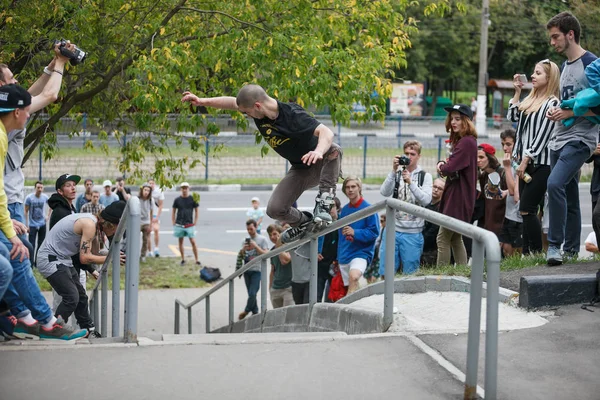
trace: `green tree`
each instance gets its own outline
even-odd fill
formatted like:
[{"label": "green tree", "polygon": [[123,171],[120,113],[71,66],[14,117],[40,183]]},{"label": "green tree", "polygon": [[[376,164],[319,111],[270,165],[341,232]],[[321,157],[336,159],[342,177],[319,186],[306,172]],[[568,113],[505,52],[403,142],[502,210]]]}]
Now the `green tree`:
[{"label": "green tree", "polygon": [[[48,61],[51,40],[63,37],[71,40],[88,53],[85,63],[67,69],[59,102],[47,108],[48,120],[32,119],[25,142],[27,157],[43,139],[46,158],[51,157],[56,148],[52,131],[63,116],[79,118],[85,113],[89,123],[102,128],[101,137],[113,134],[120,138],[131,132],[145,132],[126,139],[119,169],[133,177],[148,177],[151,172],[138,170],[139,162],[150,156],[155,158],[154,178],[161,184],[180,180],[184,171],[199,163],[207,135],[218,134],[218,128],[205,115],[192,113],[180,103],[181,92],[188,89],[199,95],[234,95],[243,84],[253,82],[263,85],[269,93],[282,100],[294,99],[300,104],[329,108],[334,121],[349,122],[352,118],[361,121],[382,119],[385,114],[385,99],[390,96],[393,71],[406,64],[405,50],[410,44],[409,37],[416,29],[414,20],[405,16],[410,0],[249,0],[214,2],[150,0],[49,0],[40,2],[20,1],[4,1],[0,13],[0,60],[9,65],[25,85],[31,84]],[[178,144],[188,143],[191,156],[178,159],[170,156],[167,140],[174,137]],[[429,4],[428,12],[442,12],[450,8],[449,0]],[[361,102],[366,108],[365,113],[351,114],[352,103]],[[246,126],[247,120],[240,113],[232,113],[239,126]],[[206,132],[185,138],[180,132]]]}]

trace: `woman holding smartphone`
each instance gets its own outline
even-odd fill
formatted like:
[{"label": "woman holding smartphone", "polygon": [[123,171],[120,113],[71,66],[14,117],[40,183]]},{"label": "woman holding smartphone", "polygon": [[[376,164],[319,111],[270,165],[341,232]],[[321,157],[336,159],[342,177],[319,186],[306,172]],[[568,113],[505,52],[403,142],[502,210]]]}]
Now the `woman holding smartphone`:
[{"label": "woman holding smartphone", "polygon": [[519,74],[514,74],[513,83],[516,92],[510,102],[507,118],[511,121],[517,123],[515,144],[513,155],[519,165],[515,172],[519,178],[520,212],[523,217],[523,254],[543,252],[542,241],[542,229],[538,214],[538,207],[542,204],[547,187],[547,182],[550,171],[550,158],[548,144],[554,129],[555,123],[546,117],[548,110],[559,105],[559,91],[560,71],[557,65],[547,59],[537,63],[531,76],[533,89],[527,97],[520,103],[520,97],[524,82],[523,76]]},{"label": "woman holding smartphone", "polygon": [[[462,104],[444,108],[448,113],[445,124],[446,130],[450,132],[451,153],[447,161],[438,161],[437,170],[440,175],[446,178],[444,192],[440,201],[439,211],[443,214],[470,223],[475,205],[477,173],[477,133],[472,121],[473,113],[470,107]],[[461,234],[440,226],[437,238],[438,253],[437,266],[449,265],[452,251],[456,263],[460,265],[467,265],[467,254]]]}]

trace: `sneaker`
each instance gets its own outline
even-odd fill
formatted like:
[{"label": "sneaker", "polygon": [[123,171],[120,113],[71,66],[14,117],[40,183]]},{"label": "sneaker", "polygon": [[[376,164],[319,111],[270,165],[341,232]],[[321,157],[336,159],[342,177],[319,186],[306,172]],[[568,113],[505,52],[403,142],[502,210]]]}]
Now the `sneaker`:
[{"label": "sneaker", "polygon": [[314,221],[318,223],[322,223],[329,224],[333,221],[330,212],[331,209],[334,204],[334,197],[332,193],[327,193],[323,192],[318,195],[315,200],[316,202],[313,214],[314,214]]},{"label": "sneaker", "polygon": [[63,340],[68,341],[78,339],[85,337],[89,333],[87,329],[83,329],[75,330],[69,326],[66,325],[62,317],[58,317],[55,323],[52,328],[48,329],[41,325],[39,330],[40,334],[40,339],[52,339]]},{"label": "sneaker", "polygon": [[313,220],[312,216],[309,212],[303,211],[304,217],[305,220],[295,227],[291,227],[285,230],[281,235],[281,240],[282,244],[289,243],[298,239],[302,238],[306,232],[306,228],[311,224]]},{"label": "sneaker", "polygon": [[159,256],[160,258],[159,249],[157,246],[154,250],[154,257],[158,258]]},{"label": "sneaker", "polygon": [[151,251],[147,251],[146,256],[147,257],[153,257],[153,253]]},{"label": "sneaker", "polygon": [[181,266],[185,265],[185,260],[181,260],[180,263]]},{"label": "sneaker", "polygon": [[20,339],[38,339],[40,336],[40,325],[37,321],[32,324],[27,324],[23,322],[18,320],[15,327],[14,332],[14,336]]},{"label": "sneaker", "polygon": [[88,328],[87,331],[87,335],[84,337],[93,339],[98,338],[102,338],[102,335],[94,328]]},{"label": "sneaker", "polygon": [[243,320],[248,314],[249,316],[249,313],[245,311],[244,311],[240,313],[238,317],[240,319],[238,320]]},{"label": "sneaker", "polygon": [[140,262],[143,263],[147,262],[146,261],[146,257],[144,256],[140,258]]},{"label": "sneaker", "polygon": [[198,266],[202,266],[201,262],[200,261],[196,261],[195,265],[196,264]]},{"label": "sneaker", "polygon": [[550,266],[557,266],[562,264],[563,260],[560,249],[556,247],[550,245],[547,251],[547,264]]},{"label": "sneaker", "polygon": [[11,315],[0,315],[0,331],[1,335],[0,336],[9,339],[14,338],[14,333],[15,327],[17,323],[17,319]]}]

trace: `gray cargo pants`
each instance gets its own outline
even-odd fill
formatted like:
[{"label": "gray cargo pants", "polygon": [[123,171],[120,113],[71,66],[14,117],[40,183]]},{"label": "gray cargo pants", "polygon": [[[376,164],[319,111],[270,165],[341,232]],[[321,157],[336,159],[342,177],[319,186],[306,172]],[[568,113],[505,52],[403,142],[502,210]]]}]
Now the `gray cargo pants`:
[{"label": "gray cargo pants", "polygon": [[274,190],[267,206],[266,212],[268,216],[283,223],[288,223],[292,226],[297,226],[302,220],[303,213],[292,206],[297,199],[301,196],[304,191],[318,185],[319,187],[319,192],[328,192],[332,188],[335,195],[336,183],[341,175],[342,149],[338,144],[332,143],[331,147],[320,161],[305,169],[292,166],[288,172]]}]

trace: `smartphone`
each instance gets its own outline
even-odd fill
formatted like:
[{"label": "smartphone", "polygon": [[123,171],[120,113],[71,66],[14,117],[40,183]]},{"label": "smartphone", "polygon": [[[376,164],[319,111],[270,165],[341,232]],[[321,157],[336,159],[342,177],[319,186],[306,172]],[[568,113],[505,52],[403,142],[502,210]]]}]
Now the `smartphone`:
[{"label": "smartphone", "polygon": [[246,238],[245,240],[245,244],[248,245],[250,244],[251,238]]},{"label": "smartphone", "polygon": [[526,83],[528,82],[527,77],[525,74],[519,74],[519,77],[518,77],[521,82],[525,84]]}]

